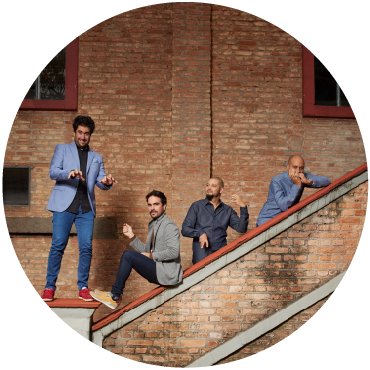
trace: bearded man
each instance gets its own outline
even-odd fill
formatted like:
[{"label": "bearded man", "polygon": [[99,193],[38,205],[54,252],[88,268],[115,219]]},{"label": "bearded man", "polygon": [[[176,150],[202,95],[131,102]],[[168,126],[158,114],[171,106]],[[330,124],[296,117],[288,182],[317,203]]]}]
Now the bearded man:
[{"label": "bearded man", "polygon": [[229,226],[240,233],[246,233],[249,219],[248,209],[246,205],[236,193],[231,196],[231,203],[236,203],[240,208],[240,219],[231,206],[227,205],[220,199],[224,189],[224,183],[222,179],[218,177],[211,177],[206,185],[206,198],[195,202],[191,206],[183,223],[181,233],[183,236],[193,238],[193,257],[192,262],[195,264],[226,245],[227,229]]}]

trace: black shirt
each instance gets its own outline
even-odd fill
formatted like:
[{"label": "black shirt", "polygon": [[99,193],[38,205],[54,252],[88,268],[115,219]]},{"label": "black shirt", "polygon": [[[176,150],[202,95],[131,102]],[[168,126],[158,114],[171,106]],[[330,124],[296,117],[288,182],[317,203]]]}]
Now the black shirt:
[{"label": "black shirt", "polygon": [[219,206],[215,209],[212,203],[206,198],[193,203],[189,209],[185,220],[183,221],[181,233],[183,236],[193,238],[193,245],[197,243],[199,244],[199,237],[205,233],[206,233],[209,244],[213,252],[221,248],[227,244],[226,238],[228,233],[226,231],[229,226],[240,233],[246,233],[249,219],[248,206],[240,207],[240,219],[231,206],[227,205],[220,200]]},{"label": "black shirt", "polygon": [[92,211],[89,201],[87,193],[86,174],[87,161],[88,155],[89,147],[82,149],[76,146],[78,151],[80,162],[80,171],[82,171],[82,177],[86,180],[84,181],[80,179],[75,197],[71,204],[66,210],[66,211],[71,213],[78,214],[79,207],[81,205],[82,213],[86,213]]}]

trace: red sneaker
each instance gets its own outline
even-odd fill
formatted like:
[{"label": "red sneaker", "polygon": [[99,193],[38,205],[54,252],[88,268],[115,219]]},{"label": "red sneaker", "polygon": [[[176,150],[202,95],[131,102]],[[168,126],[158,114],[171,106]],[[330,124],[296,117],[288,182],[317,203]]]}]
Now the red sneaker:
[{"label": "red sneaker", "polygon": [[88,288],[85,287],[83,288],[79,291],[79,298],[84,300],[85,301],[90,302],[88,301],[92,301],[94,300],[92,296],[91,297],[90,292]]},{"label": "red sneaker", "polygon": [[54,289],[48,288],[44,290],[41,297],[44,301],[53,301],[54,297],[54,295],[55,291],[53,290]]}]

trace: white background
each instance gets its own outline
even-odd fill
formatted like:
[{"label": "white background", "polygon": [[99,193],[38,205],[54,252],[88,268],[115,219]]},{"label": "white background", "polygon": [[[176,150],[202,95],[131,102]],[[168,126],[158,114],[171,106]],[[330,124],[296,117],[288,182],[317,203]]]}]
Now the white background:
[{"label": "white background", "polygon": [[[9,132],[20,104],[29,87],[48,61],[62,48],[80,34],[106,19],[132,9],[133,2],[84,0],[55,2],[38,0],[2,2],[1,8],[1,89],[1,116],[0,157],[4,157]],[[121,368],[127,366],[149,369],[149,365],[127,360],[102,349],[84,339],[62,322],[42,301],[28,280],[17,259],[7,231],[3,208],[0,212],[2,243],[0,252],[1,312],[1,350],[0,363],[14,369],[23,367],[42,369]],[[368,13],[365,1],[322,0],[318,1],[277,0],[241,1],[224,0],[213,3],[237,8],[258,16],[274,24],[290,34],[307,47],[327,66],[345,93],[358,119],[366,148],[369,148],[369,124],[368,113],[370,80],[369,75],[369,29]],[[366,229],[367,222],[355,257],[343,281],[328,302],[307,324],[275,346],[249,358],[223,366],[223,368],[284,369],[345,369],[349,368],[362,369],[368,367],[369,338],[369,291],[368,287],[369,233]],[[153,5],[153,1],[135,1],[135,7]]]}]

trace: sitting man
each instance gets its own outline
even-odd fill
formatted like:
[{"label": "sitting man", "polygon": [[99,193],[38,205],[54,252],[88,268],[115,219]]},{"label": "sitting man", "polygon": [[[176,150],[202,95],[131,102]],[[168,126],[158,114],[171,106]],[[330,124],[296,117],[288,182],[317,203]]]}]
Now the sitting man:
[{"label": "sitting man", "polygon": [[299,155],[294,155],[289,158],[287,166],[287,172],[282,173],[272,178],[269,188],[268,198],[261,210],[257,220],[257,227],[283,212],[299,202],[305,187],[314,188],[319,188],[327,186],[332,183],[327,176],[316,176],[304,173],[304,159]]},{"label": "sitting man", "polygon": [[114,310],[120,303],[125,283],[131,272],[132,268],[151,283],[161,285],[169,286],[178,284],[182,281],[183,271],[180,262],[180,249],[179,230],[177,226],[165,213],[167,200],[163,192],[154,190],[146,196],[149,213],[153,220],[149,223],[147,240],[145,244],[140,241],[134,234],[131,227],[127,224],[123,224],[123,234],[130,239],[130,245],[138,251],[128,250],[123,252],[115,282],[110,292],[104,292],[97,290],[91,292],[91,296]]},{"label": "sitting man", "polygon": [[221,194],[224,189],[224,184],[222,179],[217,177],[211,177],[207,183],[206,188],[206,198],[195,202],[190,207],[183,223],[181,232],[183,236],[193,238],[193,265],[226,245],[227,230],[228,226],[240,233],[245,233],[247,230],[249,218],[248,210],[246,204],[240,199],[239,195],[233,194],[231,197],[231,202],[235,202],[240,208],[240,219],[230,205],[227,205],[220,200]]}]

